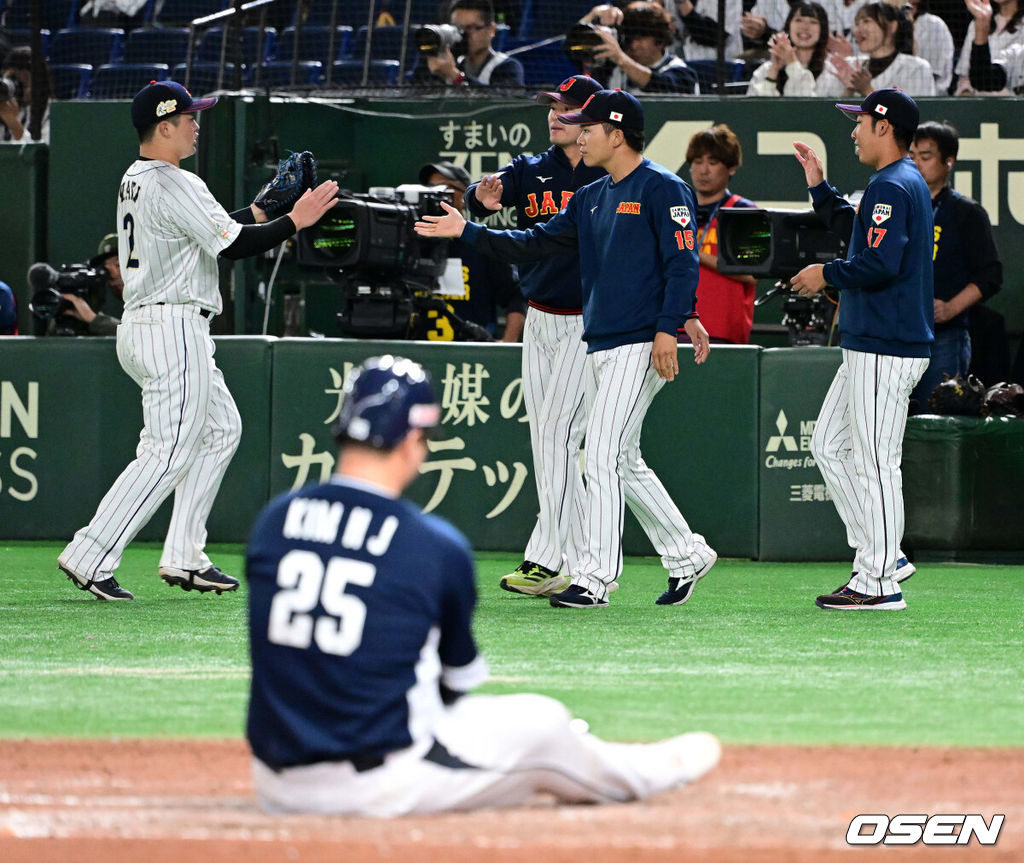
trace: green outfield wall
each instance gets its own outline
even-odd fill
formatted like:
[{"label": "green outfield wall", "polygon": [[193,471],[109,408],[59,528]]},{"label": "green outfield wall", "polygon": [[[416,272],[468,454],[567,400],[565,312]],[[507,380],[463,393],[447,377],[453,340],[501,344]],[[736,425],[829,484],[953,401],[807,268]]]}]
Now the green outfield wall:
[{"label": "green outfield wall", "polygon": [[[273,495],[329,478],[336,460],[330,428],[337,415],[343,384],[353,365],[375,353],[398,351],[423,363],[433,375],[442,407],[443,433],[429,444],[429,455],[409,493],[418,504],[451,520],[482,550],[518,551],[524,547],[536,514],[535,482],[523,402],[519,346],[239,337],[219,337],[216,357],[243,417],[243,439],[228,471],[208,525],[211,541],[244,541],[257,512]],[[702,533],[723,556],[784,560],[848,558],[845,534],[808,448],[815,417],[841,356],[836,348],[770,349],[716,346],[708,363],[695,367],[690,349],[681,349],[681,374],[658,394],[645,422],[641,449],[696,532]],[[63,539],[88,521],[105,491],[135,452],[142,420],[139,391],[118,366],[112,338],[0,338],[0,539]],[[1007,528],[1022,518],[1019,490],[1024,484],[1024,420],[969,421],[946,418],[912,418],[905,447],[908,540],[920,549],[1018,549],[1024,547],[1018,531]],[[624,546],[626,554],[651,554],[653,549],[631,515],[626,515]],[[139,538],[161,540],[170,514],[169,500]]]}]

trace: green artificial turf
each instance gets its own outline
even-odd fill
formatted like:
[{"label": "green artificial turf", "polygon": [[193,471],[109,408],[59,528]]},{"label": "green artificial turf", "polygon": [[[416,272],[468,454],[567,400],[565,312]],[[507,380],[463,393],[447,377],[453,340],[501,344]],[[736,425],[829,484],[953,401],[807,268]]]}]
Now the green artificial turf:
[{"label": "green artificial turf", "polygon": [[[664,586],[664,573],[656,559],[627,559],[622,585],[607,609],[554,609],[545,601],[497,590],[498,579],[519,561],[513,555],[481,554],[477,637],[495,676],[483,692],[538,691],[562,699],[598,733],[611,739],[651,740],[699,727],[715,732],[727,742],[1024,746],[1024,567],[924,564],[906,586],[906,612],[825,612],[813,606],[814,596],[845,581],[842,564],[720,561],[684,607],[658,607],[652,602]],[[238,737],[243,733],[248,673],[243,585],[240,595],[198,595],[165,586],[157,577],[158,546],[132,545],[117,575],[137,596],[136,602],[103,603],[75,589],[54,569],[59,543],[1,543],[0,562],[0,737],[121,736]],[[242,548],[216,545],[210,552],[226,572],[241,572]]]}]

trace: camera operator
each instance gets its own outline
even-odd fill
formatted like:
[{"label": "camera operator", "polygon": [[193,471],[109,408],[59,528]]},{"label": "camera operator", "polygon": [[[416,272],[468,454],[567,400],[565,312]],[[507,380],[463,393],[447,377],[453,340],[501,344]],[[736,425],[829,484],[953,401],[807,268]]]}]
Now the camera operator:
[{"label": "camera operator", "polygon": [[[96,254],[89,260],[89,266],[98,271],[106,272],[108,295],[97,309],[93,309],[83,298],[75,294],[62,294],[63,298],[72,305],[67,314],[82,321],[87,327],[86,335],[115,335],[117,327],[120,323],[120,314],[123,310],[122,296],[124,287],[118,256],[117,233],[107,234],[101,241]],[[102,310],[117,311],[117,315],[108,313]]]},{"label": "camera operator", "polygon": [[[500,341],[517,342],[521,340],[525,322],[526,303],[520,291],[513,267],[483,255],[469,245],[453,243],[450,250],[459,256],[449,258],[449,265],[442,277],[442,293],[439,298],[462,320],[478,325],[494,336],[497,331],[499,306],[505,310],[506,322]],[[464,193],[472,181],[468,172],[450,162],[426,164],[419,171],[419,182],[426,186],[444,186],[453,193],[453,207],[465,213]],[[413,334],[414,339],[446,341],[460,340],[458,332],[441,310],[430,310],[419,316]]]},{"label": "camera operator", "polygon": [[[32,100],[32,56],[30,47],[20,46],[11,50],[4,61],[0,79],[0,143],[29,143],[33,141],[28,130]],[[42,98],[43,110],[39,142],[49,143],[49,101],[51,93],[48,68],[44,67],[45,73],[42,80],[44,91]]]},{"label": "camera operator", "polygon": [[419,64],[410,77],[413,84],[440,84],[502,88],[520,88],[524,86],[524,71],[521,62],[508,55],[494,50],[492,44],[496,31],[495,17],[491,0],[455,0],[449,7],[448,23],[462,33],[462,39],[453,47],[462,52],[457,58],[450,45],[444,45],[436,56],[420,56]]},{"label": "camera operator", "polygon": [[[635,93],[695,93],[699,90],[696,73],[679,57],[670,50],[674,36],[674,26],[670,15],[656,2],[632,2],[623,9],[606,4],[593,7],[581,20],[582,24],[596,25],[595,30],[601,41],[594,51],[595,67],[587,71],[608,89],[620,89]],[[620,28],[621,40],[617,35],[611,28]]]}]

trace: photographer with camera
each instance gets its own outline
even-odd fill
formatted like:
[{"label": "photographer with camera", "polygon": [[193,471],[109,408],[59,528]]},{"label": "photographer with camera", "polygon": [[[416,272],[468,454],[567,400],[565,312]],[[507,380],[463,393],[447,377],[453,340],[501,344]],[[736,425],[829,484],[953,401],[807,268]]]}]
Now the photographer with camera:
[{"label": "photographer with camera", "polygon": [[[656,2],[631,2],[623,9],[606,4],[593,7],[581,20],[580,24],[588,27],[599,40],[592,52],[581,52],[580,57],[584,62],[584,69],[609,89],[620,89],[635,93],[695,93],[699,91],[697,75],[684,61],[670,50],[674,38],[672,17]],[[578,29],[567,34],[567,41],[572,42],[581,34]]]},{"label": "photographer with camera", "polygon": [[496,31],[495,16],[491,0],[454,0],[449,7],[447,25],[433,25],[422,28],[417,35],[421,51],[418,63],[410,78],[410,83],[422,85],[445,85],[505,88],[520,88],[524,86],[524,68],[518,59],[493,49],[492,44]]},{"label": "photographer with camera", "polygon": [[[511,343],[520,341],[525,324],[526,302],[520,292],[513,266],[483,255],[468,245],[452,243],[451,250],[456,253],[448,259],[448,265],[441,279],[441,292],[437,297],[455,316],[455,320],[442,309],[430,309],[418,315],[412,338],[436,341],[454,341],[467,340],[471,333],[462,332],[461,321],[476,324],[492,336],[498,331],[498,307],[505,309],[506,321],[501,341]],[[419,171],[419,182],[426,187],[443,186],[453,193],[453,206],[461,212],[466,212],[464,195],[471,182],[470,173],[450,162],[426,164]]]},{"label": "photographer with camera", "polygon": [[[32,143],[33,139],[29,132],[30,117],[33,99],[32,80],[32,58],[31,47],[21,46],[11,50],[3,62],[3,67],[0,76],[0,143]],[[51,92],[48,69],[44,60],[43,92],[38,100],[42,106],[39,143],[49,143],[49,103]]]}]

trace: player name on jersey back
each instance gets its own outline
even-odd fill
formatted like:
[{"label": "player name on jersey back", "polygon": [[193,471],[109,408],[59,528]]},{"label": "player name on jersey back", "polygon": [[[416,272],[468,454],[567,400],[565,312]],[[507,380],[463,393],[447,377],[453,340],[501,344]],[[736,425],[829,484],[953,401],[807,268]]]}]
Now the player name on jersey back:
[{"label": "player name on jersey back", "polygon": [[394,515],[387,515],[376,534],[370,535],[369,530],[374,514],[371,508],[355,505],[347,510],[343,503],[315,498],[299,497],[292,500],[288,508],[282,528],[282,536],[287,539],[308,541],[332,545],[337,544],[346,549],[365,549],[369,554],[378,557],[386,553],[399,525],[399,518]]}]

